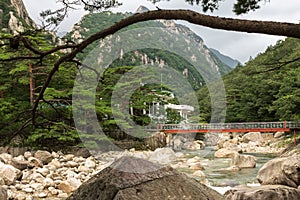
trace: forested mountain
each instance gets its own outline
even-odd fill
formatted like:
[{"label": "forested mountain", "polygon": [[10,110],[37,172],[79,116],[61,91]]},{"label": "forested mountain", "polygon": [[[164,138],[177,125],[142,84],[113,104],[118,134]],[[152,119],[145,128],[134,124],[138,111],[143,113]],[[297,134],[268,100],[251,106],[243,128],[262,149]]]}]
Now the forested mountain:
[{"label": "forested mountain", "polygon": [[222,62],[226,64],[232,68],[234,68],[238,65],[241,63],[239,61],[228,56],[224,55],[217,50],[212,48],[209,49],[222,61]]},{"label": "forested mountain", "polygon": [[[231,72],[235,60],[227,57],[205,46],[202,39],[185,26],[177,24],[173,21],[158,20],[140,23],[127,27],[124,31],[136,28],[154,27],[167,28],[175,34],[179,32],[192,39],[193,44],[197,46],[195,54],[201,54],[201,60],[197,60],[204,69],[214,69],[224,75],[223,80],[225,84],[227,103],[226,121],[231,122],[293,120],[300,120],[300,78],[299,74],[300,56],[300,40],[289,38],[274,45],[243,66],[238,66]],[[60,66],[59,71],[54,77],[38,107],[34,124],[30,123],[32,119],[32,99],[39,91],[55,60],[65,53],[63,51],[47,55],[42,61],[37,59],[2,61],[29,52],[20,42],[14,49],[4,46],[0,48],[0,109],[0,141],[4,142],[12,136],[20,136],[22,145],[41,145],[46,146],[75,145],[80,142],[74,122],[72,111],[72,91],[77,68],[76,63],[65,63]],[[205,82],[198,69],[189,62],[176,54],[159,49],[152,49],[141,49],[121,55],[119,51],[115,53],[121,58],[116,59],[105,71],[99,82],[96,93],[96,101],[94,106],[100,124],[109,137],[118,140],[131,138],[118,128],[112,114],[111,101],[111,96],[119,79],[127,72],[141,65],[166,65],[184,74],[190,84],[197,93],[199,100],[201,121],[210,122],[210,96],[205,84],[216,85],[212,82]],[[150,107],[147,102],[161,101],[165,103],[179,104],[176,98],[163,99],[158,98],[170,95],[168,88],[162,85],[142,85],[143,79],[137,79],[126,83],[130,85],[139,85],[138,90],[133,93],[130,100],[132,108],[132,118],[138,125],[147,125],[150,120],[145,114]],[[88,14],[61,40],[65,42],[81,41],[94,33],[107,27],[133,13],[122,13],[102,12]],[[11,4],[16,1],[4,1],[0,4],[3,11],[2,19],[2,34],[10,43],[15,37],[13,35],[32,26],[32,21],[28,19],[29,26],[26,21],[28,17],[21,4],[17,8]],[[33,46],[38,49],[45,50],[52,48],[58,44],[50,33],[37,32],[29,38]],[[99,41],[88,47],[76,57],[79,61],[83,61],[93,48],[102,43]],[[167,122],[179,122],[180,118],[175,113],[168,113]],[[103,141],[103,137],[94,138],[87,134],[92,141],[91,145],[97,145],[98,141]],[[147,9],[142,7],[137,11],[142,12]],[[181,44],[188,48],[188,42]],[[160,37],[154,34],[154,38]],[[186,99],[190,99],[187,94]]]},{"label": "forested mountain", "polygon": [[[127,53],[126,55],[122,55],[123,59],[119,59],[113,63],[112,67],[117,66],[135,66],[151,64],[160,64],[167,65],[182,73],[187,72],[187,78],[194,89],[199,89],[201,86],[206,84],[198,69],[187,61],[181,57],[173,53],[155,49],[143,49],[136,51]],[[203,39],[190,30],[189,28],[183,25],[177,24],[173,21],[159,20],[154,21],[142,22],[128,27],[124,30],[131,30],[137,28],[149,28],[154,27],[167,28],[171,30],[175,33],[178,32],[191,38],[193,43],[199,44],[196,54],[204,54],[203,58],[197,62],[203,63],[202,66],[204,68],[217,70],[222,75],[227,74],[231,69],[231,67],[221,60],[215,53],[205,46]],[[124,13],[102,12],[100,13],[91,13],[84,16],[80,22],[74,26],[73,30],[64,37],[69,40],[81,41],[85,38],[98,31],[113,25],[113,23],[133,14],[134,13]],[[95,44],[88,47],[83,53],[78,56],[82,61],[85,57],[97,44]],[[144,12],[149,10],[141,5],[137,10],[137,12]],[[218,52],[218,55],[223,55]]]},{"label": "forested mountain", "polygon": [[[283,41],[278,41],[276,45],[268,47],[266,51],[247,63],[246,66],[239,66],[228,74],[224,76],[223,80],[225,85],[227,102],[227,108],[226,121],[231,122],[272,121],[293,120],[300,120],[300,39],[287,38]],[[202,110],[202,116],[209,122],[210,116],[210,100],[207,88],[203,88],[198,93]]]}]

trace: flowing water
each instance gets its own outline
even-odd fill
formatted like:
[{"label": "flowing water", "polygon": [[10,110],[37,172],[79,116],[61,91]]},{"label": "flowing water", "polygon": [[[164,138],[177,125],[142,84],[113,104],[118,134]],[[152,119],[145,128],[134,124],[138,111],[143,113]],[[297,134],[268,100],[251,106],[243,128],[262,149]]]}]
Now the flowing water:
[{"label": "flowing water", "polygon": [[[222,169],[230,167],[231,158],[215,158],[214,155],[215,152],[212,147],[207,147],[203,150],[195,151],[187,151],[183,152],[185,157],[190,158],[197,156],[201,158],[201,163],[205,169],[203,172],[206,174],[207,184],[211,186],[215,189],[221,193],[223,193],[231,187],[238,185],[255,184],[259,184],[256,178],[258,170],[262,167],[263,164],[275,157],[274,155],[264,154],[250,154],[256,157],[256,168],[250,168],[242,169],[239,171],[232,171],[222,170]],[[186,169],[182,169],[186,173],[192,175],[193,171]],[[193,177],[196,178],[198,177]]]}]

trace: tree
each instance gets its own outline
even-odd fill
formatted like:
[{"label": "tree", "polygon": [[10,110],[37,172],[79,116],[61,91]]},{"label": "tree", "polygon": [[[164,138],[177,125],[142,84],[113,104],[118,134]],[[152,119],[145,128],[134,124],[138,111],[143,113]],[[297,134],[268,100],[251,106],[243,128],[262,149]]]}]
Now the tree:
[{"label": "tree", "polygon": [[[20,60],[39,60],[42,62],[46,57],[62,50],[68,50],[68,53],[61,55],[54,61],[46,79],[32,108],[32,122],[35,123],[36,111],[40,103],[44,98],[46,90],[49,86],[54,76],[58,71],[63,63],[72,63],[81,64],[75,57],[92,43],[98,40],[115,33],[120,30],[128,26],[139,22],[151,20],[162,19],[184,20],[195,24],[217,29],[253,33],[258,33],[291,37],[300,38],[300,24],[265,21],[244,20],[227,18],[216,17],[198,13],[190,10],[158,10],[135,14],[128,17],[103,30],[99,30],[99,32],[88,37],[84,40],[78,43],[70,41],[65,44],[44,49],[34,42],[32,37],[37,33],[37,30],[31,30],[12,36],[3,35],[1,38],[1,47],[6,46],[11,50],[17,51],[19,54],[13,54],[0,58],[1,62],[15,61]],[[99,1],[93,0],[76,0],[72,1],[60,0],[65,7],[55,11],[45,11],[42,15],[48,23],[56,25],[60,23],[67,14],[70,9],[74,9],[77,6],[84,5],[86,9],[91,11],[96,10],[100,10],[119,5],[118,1],[112,0],[103,0]],[[233,10],[238,14],[245,13],[259,8],[259,3],[263,0],[237,0]],[[221,0],[192,0],[187,2],[201,4],[204,11],[218,9],[218,5]],[[43,29],[38,31],[43,31]]]}]

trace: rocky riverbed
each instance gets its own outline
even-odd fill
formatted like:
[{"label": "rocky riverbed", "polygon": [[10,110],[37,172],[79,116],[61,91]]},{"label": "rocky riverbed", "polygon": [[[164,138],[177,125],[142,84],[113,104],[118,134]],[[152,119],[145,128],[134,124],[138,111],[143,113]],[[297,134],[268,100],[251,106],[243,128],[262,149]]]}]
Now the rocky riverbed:
[{"label": "rocky riverbed", "polygon": [[[11,199],[25,200],[34,199],[62,199],[67,197],[83,183],[103,169],[109,166],[112,162],[121,157],[126,156],[132,156],[145,159],[156,163],[169,165],[199,180],[203,183],[208,184],[212,183],[207,178],[207,173],[213,176],[213,173],[209,165],[213,164],[210,159],[206,159],[194,153],[176,153],[171,149],[167,148],[164,148],[153,151],[137,151],[133,150],[120,152],[111,152],[103,153],[85,158],[81,156],[75,156],[72,154],[63,154],[54,152],[38,151],[34,153],[26,152],[22,155],[15,157],[5,153],[0,154],[0,182],[3,190],[7,190],[8,197]],[[232,183],[224,181],[220,186],[232,185]]]},{"label": "rocky riverbed", "polygon": [[[75,156],[72,154],[65,154],[54,152],[42,151],[30,152],[28,151],[21,155],[14,157],[7,153],[0,154],[0,180],[1,190],[0,194],[4,195],[1,199],[5,199],[6,190],[9,199],[25,200],[40,199],[61,199],[66,198],[83,183],[102,170],[110,165],[117,159],[124,156],[132,156],[145,159],[152,162],[167,165],[174,163],[184,154],[180,153],[175,153],[171,148],[163,148],[152,151],[136,151],[132,149],[129,151],[114,151],[103,153],[94,152],[94,155],[86,158],[79,156]],[[200,164],[195,159],[194,163],[190,163],[195,169],[197,171],[195,167]],[[204,176],[201,168],[199,168],[197,176]]]},{"label": "rocky riverbed", "polygon": [[[196,149],[193,151],[183,151],[175,152],[170,148],[160,148],[153,151],[137,151],[133,149],[122,151],[100,152],[92,152],[92,155],[86,152],[73,154],[64,154],[59,152],[37,151],[27,151],[19,155],[12,155],[8,153],[0,153],[0,199],[13,199],[22,200],[45,199],[64,199],[71,195],[80,185],[121,157],[127,156],[131,156],[144,159],[152,162],[170,166],[191,176],[206,184],[212,184],[225,187],[238,185],[242,183],[235,181],[233,177],[231,181],[220,183],[212,183],[211,180],[216,172],[220,174],[229,174],[238,176],[245,175],[246,170],[256,169],[254,175],[263,163],[258,162],[257,158],[252,155],[246,155],[242,152],[250,153],[250,151],[246,151],[241,147],[252,146],[251,138],[248,134],[248,139],[242,137],[239,141],[239,136],[234,138],[225,136],[219,142],[217,146],[212,148]],[[280,160],[287,169],[281,174],[286,174],[291,168],[290,174],[293,174],[291,180],[295,182],[293,186],[298,186],[297,169],[291,165],[287,164],[288,159]],[[283,147],[267,145],[267,141],[263,140],[255,147],[266,147],[264,152],[281,152]],[[260,180],[262,184],[269,184],[274,182],[263,178],[271,176],[262,174]],[[218,158],[218,151],[224,149],[228,150],[224,157]],[[286,185],[284,180],[289,181],[291,175],[282,177],[280,184]],[[261,153],[261,148],[251,148],[253,153],[255,149]],[[216,163],[222,163],[224,164],[216,167]],[[281,166],[282,165],[278,164],[278,173]],[[233,196],[235,190],[230,190]],[[272,187],[275,191],[277,187]],[[260,137],[255,133],[256,137]],[[221,177],[213,177],[217,179]],[[287,189],[283,188],[284,192]],[[194,143],[199,144],[199,142]]]}]

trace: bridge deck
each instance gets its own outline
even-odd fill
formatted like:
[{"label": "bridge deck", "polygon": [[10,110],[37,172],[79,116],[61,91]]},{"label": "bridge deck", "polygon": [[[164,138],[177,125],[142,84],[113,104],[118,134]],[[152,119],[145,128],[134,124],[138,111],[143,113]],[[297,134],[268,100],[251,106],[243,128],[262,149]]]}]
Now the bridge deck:
[{"label": "bridge deck", "polygon": [[219,132],[279,132],[277,131],[285,132],[289,132],[293,130],[300,130],[300,122],[285,121],[283,122],[261,122],[239,123],[221,123],[199,124],[159,124],[158,127],[159,130],[163,130],[166,133],[174,133],[172,134],[181,133],[196,133]]}]

